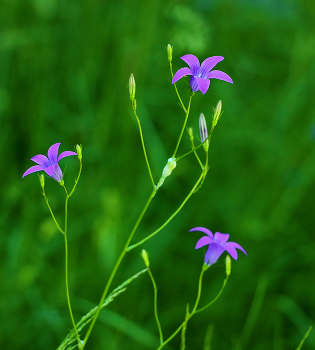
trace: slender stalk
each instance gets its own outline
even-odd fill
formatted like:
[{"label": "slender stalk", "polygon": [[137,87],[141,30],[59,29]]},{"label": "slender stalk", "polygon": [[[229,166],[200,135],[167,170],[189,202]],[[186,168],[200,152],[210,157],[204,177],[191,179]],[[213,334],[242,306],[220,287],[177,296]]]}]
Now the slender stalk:
[{"label": "slender stalk", "polygon": [[82,169],[82,160],[80,160],[80,165],[78,177],[75,179],[75,183],[71,191],[68,196],[68,198],[71,197],[74,192],[80,177]]},{"label": "slender stalk", "polygon": [[[180,105],[183,109],[185,113],[187,113],[186,109],[179,94],[176,84],[177,83],[172,84],[174,85],[175,90],[180,102]],[[170,61],[170,69],[172,77],[173,78],[174,76],[172,68],[172,64]]]},{"label": "slender stalk", "polygon": [[203,172],[202,173],[190,192],[175,212],[165,221],[163,225],[162,225],[156,230],[148,236],[142,240],[137,243],[132,245],[127,248],[127,251],[129,251],[144,243],[144,242],[148,240],[154,236],[159,232],[175,217],[185,204],[195,191],[195,190],[198,186],[204,175]]},{"label": "slender stalk", "polygon": [[58,229],[63,235],[65,234],[63,230],[60,227],[56,219],[50,206],[47,198],[46,195],[44,188],[43,189],[43,193],[42,193],[43,195],[49,210],[54,221]]},{"label": "slender stalk", "polygon": [[133,100],[132,102],[132,108],[138,124],[139,128],[140,135],[143,151],[149,173],[153,187],[153,188],[155,187],[155,183],[153,177],[150,167],[148,159],[144,142],[142,130],[140,121],[137,115],[135,105]]},{"label": "slender stalk", "polygon": [[188,105],[186,112],[186,114],[183,126],[181,131],[180,136],[179,138],[174,152],[172,158],[175,158],[180,142],[185,129],[189,114],[190,110],[191,103],[192,97],[194,93],[192,92],[191,92]]},{"label": "slender stalk", "polygon": [[160,340],[160,344],[164,343],[163,342],[163,335],[161,326],[159,321],[157,309],[157,287],[152,273],[149,267],[148,268],[148,273],[151,279],[153,285],[154,291],[154,313],[158,329],[159,333]]},{"label": "slender stalk", "polygon": [[157,190],[155,189],[154,188],[148,200],[138,218],[135,224],[119,257],[112,271],[103,293],[99,302],[98,307],[92,322],[91,323],[85,336],[83,343],[81,347],[81,350],[83,350],[92,330],[99,314],[101,307],[108,292],[109,288],[118,268],[125,255],[127,251],[128,246],[146,211],[150,204]]}]

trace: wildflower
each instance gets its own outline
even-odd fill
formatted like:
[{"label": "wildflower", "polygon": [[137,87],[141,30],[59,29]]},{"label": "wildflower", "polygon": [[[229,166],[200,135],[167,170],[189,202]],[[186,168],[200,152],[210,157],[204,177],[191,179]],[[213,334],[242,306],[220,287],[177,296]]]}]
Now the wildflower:
[{"label": "wildflower", "polygon": [[56,143],[49,148],[48,153],[48,159],[45,155],[39,154],[30,159],[38,164],[29,168],[23,175],[22,178],[32,173],[44,170],[47,174],[58,182],[61,182],[63,175],[60,167],[58,163],[62,158],[73,155],[77,155],[77,153],[71,151],[67,151],[63,152],[58,156],[58,150],[61,143]]},{"label": "wildflower", "polygon": [[[207,152],[208,152],[209,147],[209,143],[208,134],[206,122],[203,112],[202,114],[201,112],[199,120],[199,125],[201,141],[203,143],[203,147],[206,153]],[[206,141],[204,144],[203,142],[206,140]]]},{"label": "wildflower", "polygon": [[213,235],[209,229],[201,227],[197,227],[190,230],[191,231],[199,231],[204,232],[207,236],[202,237],[197,243],[195,249],[198,249],[206,245],[209,245],[204,260],[205,264],[210,265],[214,264],[222,254],[226,250],[230,256],[236,260],[237,260],[237,253],[236,248],[240,250],[247,256],[246,251],[238,244],[234,242],[227,242],[229,238],[229,234],[224,234],[217,232]]},{"label": "wildflower", "polygon": [[178,70],[175,74],[172,80],[172,84],[173,84],[183,77],[191,74],[190,82],[189,86],[193,92],[201,91],[203,95],[206,93],[210,85],[210,79],[214,78],[226,81],[233,84],[232,78],[225,73],[221,71],[217,70],[212,70],[216,64],[225,58],[221,56],[213,56],[206,59],[202,62],[201,67],[199,61],[197,57],[191,54],[188,54],[181,57],[182,60],[188,64],[189,68],[185,67]]}]

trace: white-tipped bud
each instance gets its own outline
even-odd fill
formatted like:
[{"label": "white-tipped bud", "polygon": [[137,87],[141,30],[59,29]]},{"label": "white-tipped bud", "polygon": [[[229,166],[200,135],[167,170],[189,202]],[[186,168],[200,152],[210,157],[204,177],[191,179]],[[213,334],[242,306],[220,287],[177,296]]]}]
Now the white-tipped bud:
[{"label": "white-tipped bud", "polygon": [[170,175],[175,167],[176,167],[176,162],[175,158],[170,158],[169,157],[168,162],[164,168],[163,171],[162,175],[164,178]]},{"label": "white-tipped bud", "polygon": [[217,104],[214,110],[213,120],[212,122],[212,126],[215,127],[221,115],[222,104],[221,99]]},{"label": "white-tipped bud", "polygon": [[129,89],[130,99],[132,102],[135,98],[136,85],[135,80],[133,74],[130,75],[129,84]]},{"label": "white-tipped bud", "polygon": [[[200,115],[199,121],[199,125],[201,141],[203,143],[203,147],[206,152],[208,152],[209,147],[209,143],[208,134],[206,122],[205,118],[202,112]],[[203,141],[207,140],[206,141],[206,142]]]},{"label": "white-tipped bud", "polygon": [[147,268],[149,268],[149,263],[148,252],[147,254],[146,250],[142,249],[141,255]]},{"label": "white-tipped bud", "polygon": [[169,43],[167,46],[167,53],[169,62],[173,61],[172,60],[172,56],[173,48]]},{"label": "white-tipped bud", "polygon": [[45,178],[43,174],[40,174],[39,177],[40,184],[42,188],[43,189],[44,189],[45,183]]},{"label": "white-tipped bud", "polygon": [[226,258],[226,273],[227,277],[230,275],[231,271],[231,259],[229,255],[227,255]]},{"label": "white-tipped bud", "polygon": [[77,143],[76,148],[76,152],[79,160],[81,161],[82,159],[82,145],[78,145]]}]

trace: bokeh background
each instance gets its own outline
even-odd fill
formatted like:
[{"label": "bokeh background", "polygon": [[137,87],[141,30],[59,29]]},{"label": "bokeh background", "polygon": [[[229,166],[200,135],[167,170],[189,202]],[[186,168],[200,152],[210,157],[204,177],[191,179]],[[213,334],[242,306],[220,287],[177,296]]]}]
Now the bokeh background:
[{"label": "bokeh background", "polygon": [[[187,232],[194,226],[204,226],[214,231],[227,232],[248,251],[248,259],[240,252],[238,262],[233,261],[231,276],[222,296],[211,308],[193,318],[188,326],[186,349],[210,349],[206,339],[211,337],[211,348],[225,350],[295,349],[315,317],[315,253],[314,228],[315,158],[315,9],[313,0],[230,0],[164,1],[30,0],[18,1],[2,0],[0,6],[0,155],[1,162],[0,243],[0,349],[56,349],[71,327],[66,303],[64,277],[64,241],[51,219],[42,195],[36,173],[21,180],[22,173],[33,164],[29,159],[37,153],[45,154],[52,143],[61,142],[60,151],[71,150],[78,143],[84,146],[84,166],[79,185],[69,204],[70,289],[76,321],[98,302],[110,272],[151,190],[136,123],[131,110],[127,86],[130,72],[136,77],[138,111],[154,176],[157,181],[167,160],[172,154],[184,117],[173,88],[166,53],[167,43],[174,46],[174,71],[186,65],[178,58],[190,52],[201,59],[220,54],[226,58],[216,67],[233,77],[234,85],[214,79],[205,97],[199,92],[194,97],[189,123],[198,137],[198,116],[202,111],[210,123],[213,108],[221,98],[224,111],[212,138],[210,152],[210,172],[202,188],[191,199],[176,218],[158,235],[143,246],[149,252],[151,265],[159,290],[159,313],[165,336],[170,335],[183,320],[187,303],[194,304],[199,273],[203,260],[203,250],[194,251],[194,247],[201,234]],[[149,277],[145,274],[140,277],[101,314],[86,349],[157,349],[158,336],[153,314],[153,293]],[[171,215],[188,193],[199,176],[199,167],[194,156],[182,160],[155,197],[133,241],[137,241],[153,231]],[[206,273],[201,303],[209,302],[221,288],[225,273],[224,258]],[[139,248],[129,253],[113,281],[113,288],[144,267]],[[46,178],[46,193],[58,219],[63,220],[63,191],[56,182]],[[61,161],[66,183],[70,188],[78,170],[78,159],[70,157]],[[302,349],[315,349],[315,330],[313,330]],[[190,93],[182,79],[178,87],[186,104]],[[190,149],[189,139],[186,133],[178,154]],[[167,349],[179,349],[180,340],[177,336]]]}]

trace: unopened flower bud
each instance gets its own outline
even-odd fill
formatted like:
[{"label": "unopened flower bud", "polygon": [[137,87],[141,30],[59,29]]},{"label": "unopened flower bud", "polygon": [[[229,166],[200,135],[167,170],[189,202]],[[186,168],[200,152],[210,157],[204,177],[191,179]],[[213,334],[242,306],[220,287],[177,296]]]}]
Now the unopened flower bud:
[{"label": "unopened flower bud", "polygon": [[227,255],[226,258],[226,272],[227,278],[230,274],[231,270],[231,259],[229,255]]},{"label": "unopened flower bud", "polygon": [[188,133],[191,141],[192,143],[194,139],[193,130],[190,126],[190,128],[188,128]]},{"label": "unopened flower bud", "polygon": [[169,43],[167,46],[167,53],[169,62],[173,61],[172,60],[172,56],[173,48]]},{"label": "unopened flower bud", "polygon": [[[201,141],[203,143],[203,147],[206,152],[208,152],[209,146],[208,134],[206,122],[205,118],[202,112],[200,115],[199,121],[199,125]],[[206,141],[206,142],[203,141],[207,140]]]},{"label": "unopened flower bud", "polygon": [[40,184],[42,188],[43,189],[44,189],[45,183],[45,179],[43,174],[39,175],[39,178]]},{"label": "unopened flower bud", "polygon": [[130,75],[129,84],[129,88],[130,100],[133,101],[135,97],[136,84],[135,81],[133,74]]},{"label": "unopened flower bud", "polygon": [[82,145],[78,145],[77,143],[76,148],[76,150],[78,158],[81,162],[82,159]]},{"label": "unopened flower bud", "polygon": [[147,268],[149,267],[149,263],[148,252],[147,254],[146,250],[142,249],[141,255]]},{"label": "unopened flower bud", "polygon": [[221,99],[217,104],[215,108],[213,117],[212,126],[215,127],[221,115],[222,104]]},{"label": "unopened flower bud", "polygon": [[172,172],[173,170],[176,166],[176,162],[175,158],[169,158],[167,163],[163,170],[162,176],[165,177],[169,176]]}]

